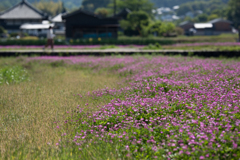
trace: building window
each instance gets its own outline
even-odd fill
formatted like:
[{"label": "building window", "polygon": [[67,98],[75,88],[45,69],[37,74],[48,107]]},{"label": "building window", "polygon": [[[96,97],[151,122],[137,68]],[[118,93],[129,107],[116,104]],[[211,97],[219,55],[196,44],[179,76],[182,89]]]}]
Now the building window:
[{"label": "building window", "polygon": [[6,21],[6,24],[9,25],[13,25],[14,23],[14,21],[13,20],[10,20]]},{"label": "building window", "polygon": [[14,23],[16,25],[21,25],[21,20],[15,20]]}]

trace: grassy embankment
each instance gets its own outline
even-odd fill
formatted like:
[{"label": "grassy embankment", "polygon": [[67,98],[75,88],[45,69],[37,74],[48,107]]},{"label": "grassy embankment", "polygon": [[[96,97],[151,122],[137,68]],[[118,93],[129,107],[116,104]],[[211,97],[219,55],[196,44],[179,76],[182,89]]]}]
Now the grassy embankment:
[{"label": "grassy embankment", "polygon": [[[220,34],[222,35],[210,36],[184,36],[184,35],[176,37],[157,37],[149,36],[151,37],[141,38],[141,39],[154,39],[156,40],[169,39],[175,41],[177,43],[192,43],[209,42],[236,42],[238,38],[238,35],[236,34]],[[119,36],[119,40],[135,40],[140,39],[140,38],[141,37],[136,36],[130,37],[125,36],[121,36],[120,38]]]},{"label": "grassy embankment", "polygon": [[219,45],[217,44],[212,44],[208,43],[210,44],[201,44],[195,45],[187,44],[186,46],[182,45],[176,45],[162,46],[158,44],[151,44],[147,46],[144,47],[143,50],[185,50],[190,51],[188,50],[203,51],[240,51],[240,46],[238,45],[230,44],[232,45],[224,44]]}]

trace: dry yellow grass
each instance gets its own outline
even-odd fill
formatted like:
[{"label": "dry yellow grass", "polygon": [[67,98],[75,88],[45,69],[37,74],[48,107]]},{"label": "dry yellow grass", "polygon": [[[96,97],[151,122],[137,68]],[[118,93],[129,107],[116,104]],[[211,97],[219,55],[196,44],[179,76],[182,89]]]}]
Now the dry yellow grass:
[{"label": "dry yellow grass", "polygon": [[[60,137],[56,127],[55,121],[59,121],[63,123],[67,114],[66,112],[75,110],[77,106],[94,109],[98,105],[106,103],[105,101],[92,101],[87,97],[80,98],[79,96],[73,96],[76,94],[80,94],[84,95],[91,91],[107,87],[113,88],[117,88],[119,80],[118,76],[111,76],[104,73],[100,74],[89,71],[73,69],[69,67],[52,67],[48,65],[40,64],[36,65],[31,65],[28,69],[31,81],[27,82],[23,82],[19,84],[7,85],[0,85],[0,153],[2,158],[10,159],[14,159],[14,157],[21,157],[21,154],[25,154],[24,159],[32,159],[35,151],[39,150],[41,154],[37,157],[43,158],[47,151],[46,149],[50,147],[54,148]],[[15,64],[16,61],[12,59],[0,59],[0,66],[5,63],[8,65]],[[85,106],[86,102],[90,105]],[[21,64],[25,64],[22,61]]]}]

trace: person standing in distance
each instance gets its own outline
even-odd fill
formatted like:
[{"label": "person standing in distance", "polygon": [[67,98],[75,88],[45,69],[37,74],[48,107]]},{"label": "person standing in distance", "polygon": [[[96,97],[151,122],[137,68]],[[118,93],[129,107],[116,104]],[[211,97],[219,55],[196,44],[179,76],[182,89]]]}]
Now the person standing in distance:
[{"label": "person standing in distance", "polygon": [[54,48],[54,40],[53,40],[55,36],[53,33],[53,28],[54,27],[50,26],[47,32],[47,43],[43,48],[45,51],[45,47],[46,48],[50,45],[53,52]]}]

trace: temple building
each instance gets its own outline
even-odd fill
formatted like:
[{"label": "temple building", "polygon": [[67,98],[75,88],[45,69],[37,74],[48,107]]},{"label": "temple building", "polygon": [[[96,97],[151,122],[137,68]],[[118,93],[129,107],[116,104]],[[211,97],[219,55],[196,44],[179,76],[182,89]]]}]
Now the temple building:
[{"label": "temple building", "polygon": [[10,8],[0,13],[0,26],[4,27],[8,32],[9,33],[15,33],[20,31],[20,26],[22,26],[24,24],[37,24],[42,23],[43,20],[48,20],[48,15],[40,11],[35,8],[29,3],[25,0],[22,0],[21,2]]}]

